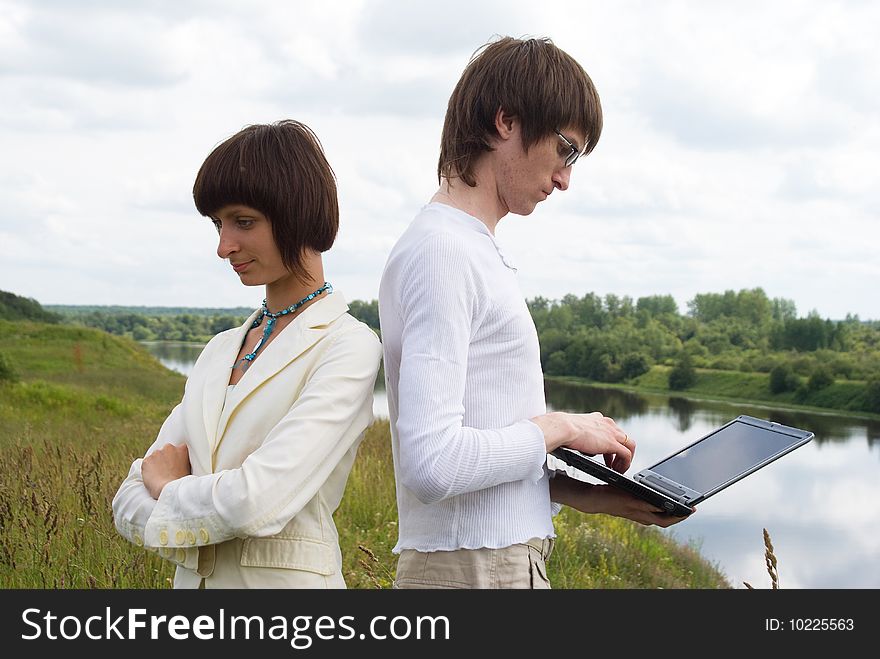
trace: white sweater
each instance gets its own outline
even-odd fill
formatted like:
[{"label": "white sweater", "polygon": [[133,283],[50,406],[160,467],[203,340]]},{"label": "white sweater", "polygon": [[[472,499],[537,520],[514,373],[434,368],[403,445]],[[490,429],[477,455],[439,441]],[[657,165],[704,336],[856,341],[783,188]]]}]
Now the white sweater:
[{"label": "white sweater", "polygon": [[537,333],[512,266],[485,224],[470,215],[446,205],[433,202],[422,209],[391,251],[380,285],[379,307],[399,513],[399,537],[394,552],[413,548],[422,551],[504,547],[533,538],[554,536],[543,432],[529,419],[546,412]]}]

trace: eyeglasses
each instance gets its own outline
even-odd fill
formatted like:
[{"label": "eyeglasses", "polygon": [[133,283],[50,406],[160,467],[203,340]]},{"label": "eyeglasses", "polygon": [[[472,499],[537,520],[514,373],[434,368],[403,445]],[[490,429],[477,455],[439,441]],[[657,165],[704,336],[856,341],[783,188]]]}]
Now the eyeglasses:
[{"label": "eyeglasses", "polygon": [[565,167],[570,167],[577,161],[582,154],[574,144],[558,131],[554,131],[559,138],[571,151],[566,156],[564,162]]}]

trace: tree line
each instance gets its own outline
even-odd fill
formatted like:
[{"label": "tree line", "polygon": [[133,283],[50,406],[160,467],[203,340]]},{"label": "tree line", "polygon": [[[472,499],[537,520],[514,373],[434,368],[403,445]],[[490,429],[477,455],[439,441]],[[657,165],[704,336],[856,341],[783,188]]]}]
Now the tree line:
[{"label": "tree line", "polygon": [[[770,299],[761,288],[696,294],[683,314],[671,294],[640,297],[588,294],[581,297],[570,294],[557,301],[538,296],[526,301],[539,335],[543,371],[549,375],[573,376],[599,382],[616,383],[633,381],[657,365],[669,367],[669,388],[683,391],[693,385],[697,368],[768,374],[770,393],[795,392],[800,399],[839,380],[863,382],[866,390],[857,407],[880,413],[880,321],[863,321],[849,313],[844,320],[822,319],[815,310],[799,317],[794,301],[780,298]],[[204,342],[218,332],[240,325],[252,311],[244,308],[228,309],[52,306],[47,311],[35,301],[0,291],[0,318],[63,322],[88,326],[141,341],[149,340]],[[349,302],[352,315],[380,333],[377,300]]]},{"label": "tree line", "polygon": [[10,292],[0,290],[0,319],[13,320],[29,320],[53,324],[61,322],[62,318],[59,314],[48,311],[35,300],[17,295]]},{"label": "tree line", "polygon": [[688,389],[694,383],[697,368],[770,374],[770,393],[796,392],[795,399],[805,400],[810,393],[828,386],[838,379],[864,381],[866,389],[858,405],[860,410],[880,412],[880,322],[861,322],[857,316],[849,315],[843,320],[822,319],[815,310],[800,318],[793,300],[770,299],[761,288],[696,295],[688,304],[687,314],[681,314],[672,296],[663,295],[633,298],[590,293],[582,297],[568,295],[558,301],[537,297],[527,302],[539,335],[542,365],[546,374],[574,376],[601,382],[628,382],[646,373],[655,365],[670,366],[668,387],[674,390]]},{"label": "tree line", "polygon": [[[127,336],[137,341],[174,341],[204,343],[217,333],[241,325],[254,310],[245,308],[225,309],[127,307],[111,307],[60,305],[48,307],[66,322],[100,329],[115,335]],[[378,304],[376,300],[365,302],[354,300],[349,303],[350,313],[377,331],[379,327]]]},{"label": "tree line", "polygon": [[822,320],[815,310],[800,318],[791,300],[768,298],[761,288],[736,292],[698,294],[688,304],[688,314],[681,314],[674,299],[668,295],[643,297],[634,302],[632,298],[607,295],[603,298],[591,292],[580,298],[569,294],[558,302],[539,297],[527,301],[541,341],[543,366],[549,370],[611,382],[631,378],[646,365],[671,363],[685,352],[697,367],[758,372],[768,372],[782,361],[789,362],[796,372],[808,375],[816,366],[825,365],[834,375],[851,379],[864,379],[880,371],[880,322],[861,322],[857,316],[848,315],[843,321]]}]

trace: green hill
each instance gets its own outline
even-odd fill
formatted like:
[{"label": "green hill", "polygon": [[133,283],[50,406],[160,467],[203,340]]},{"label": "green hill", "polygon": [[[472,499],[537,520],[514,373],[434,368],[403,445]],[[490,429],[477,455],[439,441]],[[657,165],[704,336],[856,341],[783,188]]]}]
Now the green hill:
[{"label": "green hill", "polygon": [[184,377],[166,369],[134,341],[91,329],[24,321],[0,320],[0,358],[15,371],[14,381],[0,379],[0,513],[4,538],[0,550],[0,588],[166,587],[171,571],[156,555],[132,551],[114,530],[109,502],[132,460],[146,449],[166,415],[182,394]]},{"label": "green hill", "polygon": [[[170,586],[172,567],[153,554],[128,544],[116,533],[112,520],[111,500],[130,465],[152,442],[160,425],[182,394],[184,377],[164,368],[135,341],[89,328],[0,319],[0,352],[18,377],[0,381],[0,588],[164,588]],[[729,585],[717,568],[704,560],[695,549],[679,545],[657,530],[607,516],[585,516],[567,508],[557,517],[558,549],[547,565],[551,583],[558,588],[723,588]],[[368,428],[341,506],[335,516],[340,535],[346,581],[351,588],[389,588],[393,575],[397,522],[389,424],[383,419]]]},{"label": "green hill", "polygon": [[58,323],[62,320],[60,315],[45,310],[36,300],[19,296],[9,292],[4,291],[0,291],[0,319],[9,320],[32,320],[47,323]]}]

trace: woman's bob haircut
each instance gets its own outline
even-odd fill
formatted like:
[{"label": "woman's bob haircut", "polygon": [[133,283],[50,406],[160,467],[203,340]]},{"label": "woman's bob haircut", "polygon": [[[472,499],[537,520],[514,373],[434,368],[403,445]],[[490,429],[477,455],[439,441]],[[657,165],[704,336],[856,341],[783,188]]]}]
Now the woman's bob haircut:
[{"label": "woman's bob haircut", "polygon": [[214,148],[200,168],[193,187],[193,196],[196,207],[203,216],[213,217],[226,206],[238,204],[256,209],[269,219],[275,241],[284,264],[298,279],[305,281],[307,276],[303,262],[303,250],[311,249],[320,253],[330,250],[338,231],[339,216],[335,175],[326,158],[319,140],[311,129],[298,121],[284,120],[277,123],[249,125]]}]

